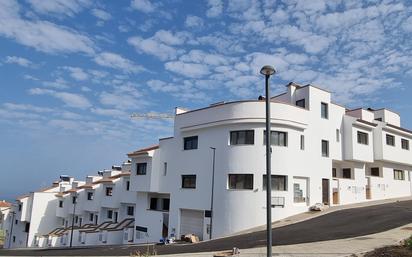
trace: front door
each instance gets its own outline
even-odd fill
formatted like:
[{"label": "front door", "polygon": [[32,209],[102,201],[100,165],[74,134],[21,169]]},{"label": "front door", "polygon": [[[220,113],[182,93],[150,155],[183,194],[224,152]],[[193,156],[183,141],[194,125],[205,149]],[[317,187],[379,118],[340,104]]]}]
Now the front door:
[{"label": "front door", "polygon": [[322,203],[326,205],[329,205],[329,192],[330,194],[329,189],[329,179],[322,179]]}]

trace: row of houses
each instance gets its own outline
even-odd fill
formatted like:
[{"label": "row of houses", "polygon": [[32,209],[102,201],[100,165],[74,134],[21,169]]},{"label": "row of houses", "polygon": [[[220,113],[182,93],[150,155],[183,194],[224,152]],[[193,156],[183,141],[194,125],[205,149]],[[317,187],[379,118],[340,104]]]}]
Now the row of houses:
[{"label": "row of houses", "polygon": [[[5,218],[6,241],[5,247],[15,248],[26,247],[49,247],[145,243],[156,242],[167,237],[179,238],[186,234],[196,234],[201,241],[226,236],[265,224],[266,207],[265,162],[265,102],[261,97],[257,100],[221,102],[194,111],[176,108],[173,137],[159,139],[158,145],[128,153],[129,160],[122,164],[86,177],[83,182],[64,175],[49,188],[43,189],[18,198]],[[412,132],[402,127],[399,114],[387,109],[348,109],[331,101],[331,93],[315,86],[289,83],[284,93],[271,98],[272,184],[272,221],[307,211],[313,205],[320,203],[330,206],[409,196],[411,192],[412,153],[410,147]]]}]

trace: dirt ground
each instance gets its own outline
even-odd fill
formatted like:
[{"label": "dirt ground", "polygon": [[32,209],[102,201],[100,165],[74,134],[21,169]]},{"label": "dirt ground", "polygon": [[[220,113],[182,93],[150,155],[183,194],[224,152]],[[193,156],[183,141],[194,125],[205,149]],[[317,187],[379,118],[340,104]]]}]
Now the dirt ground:
[{"label": "dirt ground", "polygon": [[387,246],[389,247],[385,247],[377,249],[364,255],[364,257],[412,257],[412,250],[411,250],[405,246]]}]

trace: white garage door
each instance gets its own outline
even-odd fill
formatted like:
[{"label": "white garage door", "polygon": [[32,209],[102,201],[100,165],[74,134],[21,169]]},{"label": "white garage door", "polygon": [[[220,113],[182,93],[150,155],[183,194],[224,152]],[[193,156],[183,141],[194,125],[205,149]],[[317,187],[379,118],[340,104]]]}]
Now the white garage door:
[{"label": "white garage door", "polygon": [[189,234],[193,234],[199,237],[200,240],[203,240],[203,230],[204,212],[202,211],[195,210],[181,209],[180,230],[180,234],[182,235]]}]

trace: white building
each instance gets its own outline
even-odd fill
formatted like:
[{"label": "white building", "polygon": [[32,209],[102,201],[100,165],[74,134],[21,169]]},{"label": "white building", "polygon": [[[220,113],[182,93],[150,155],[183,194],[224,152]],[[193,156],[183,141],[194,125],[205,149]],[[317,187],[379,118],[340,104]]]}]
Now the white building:
[{"label": "white building", "polygon": [[[68,246],[73,222],[73,245],[95,245],[157,242],[163,237],[177,237],[190,233],[196,234],[202,240],[225,236],[265,224],[266,220],[265,166],[265,100],[251,100],[215,104],[201,109],[189,111],[177,108],[174,123],[174,137],[160,139],[158,145],[138,150],[128,154],[131,162],[86,178],[85,182],[69,181],[70,187],[54,191],[48,202],[54,202],[54,227],[48,227],[48,231],[38,231],[31,235],[33,221],[24,218],[23,222],[31,222],[27,246]],[[339,205],[411,195],[412,155],[410,149],[412,131],[402,128],[399,115],[386,109],[360,109],[350,110],[332,102],[330,93],[312,85],[302,86],[290,82],[285,93],[271,98],[272,184],[273,221],[307,211],[313,204]],[[32,209],[34,202],[30,197],[22,208]],[[16,243],[11,247],[25,247]],[[72,202],[76,196],[76,207]],[[26,235],[18,235],[19,240]],[[23,203],[25,198],[18,201]]]}]

